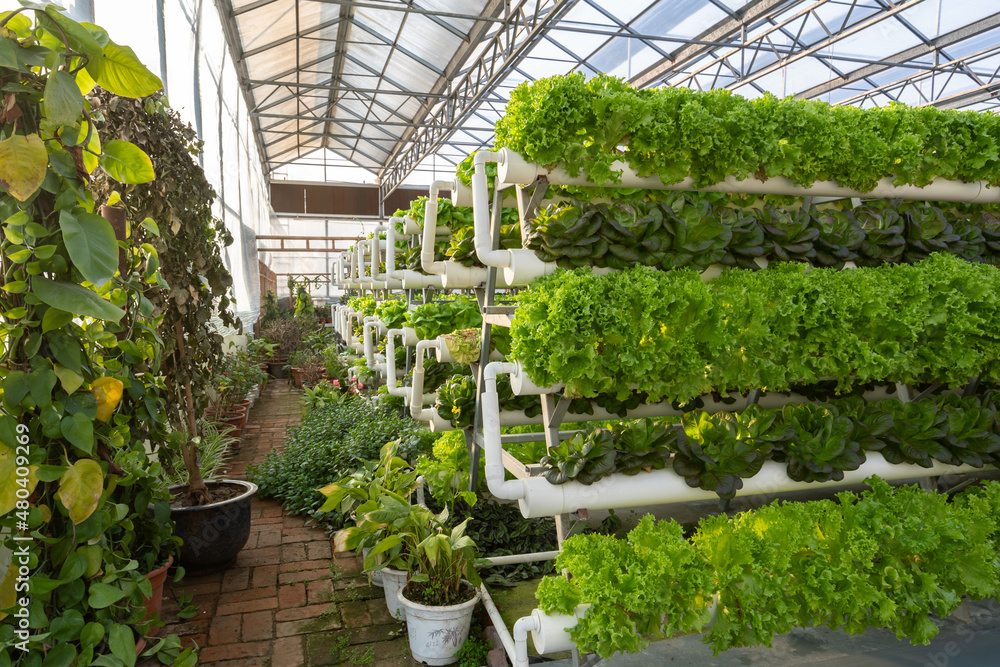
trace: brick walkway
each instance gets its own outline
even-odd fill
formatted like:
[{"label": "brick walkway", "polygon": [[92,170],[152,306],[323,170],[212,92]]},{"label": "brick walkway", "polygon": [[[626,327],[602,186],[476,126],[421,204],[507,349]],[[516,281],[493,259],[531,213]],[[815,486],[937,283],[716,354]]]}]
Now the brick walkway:
[{"label": "brick walkway", "polygon": [[[166,585],[162,616],[167,625],[160,633],[181,635],[185,645],[195,642],[201,647],[199,665],[222,667],[313,667],[342,664],[406,667],[417,664],[410,657],[404,626],[389,617],[382,590],[369,586],[353,553],[332,554],[332,542],[322,529],[308,526],[301,517],[284,516],[279,502],[253,499],[251,537],[233,565],[223,572],[204,574],[190,572],[180,584]],[[301,422],[301,392],[282,380],[271,380],[263,396],[252,409],[239,454],[232,461],[227,477],[243,478],[247,464],[260,462],[268,451],[282,448],[288,428]],[[199,615],[185,621],[177,617],[179,598],[191,595]]]}]

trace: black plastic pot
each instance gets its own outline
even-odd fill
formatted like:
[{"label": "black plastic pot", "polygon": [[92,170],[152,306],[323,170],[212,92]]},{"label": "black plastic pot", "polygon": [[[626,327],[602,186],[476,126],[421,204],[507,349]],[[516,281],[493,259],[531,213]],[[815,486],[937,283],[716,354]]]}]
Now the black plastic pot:
[{"label": "black plastic pot", "polygon": [[[237,486],[244,490],[238,497],[206,505],[171,509],[171,517],[175,524],[175,534],[184,540],[180,552],[179,563],[188,569],[201,569],[223,565],[233,560],[248,541],[251,523],[251,501],[258,487],[250,482],[239,480],[220,480],[206,483],[210,491],[226,486]],[[183,488],[187,485],[171,486],[171,491]]]}]

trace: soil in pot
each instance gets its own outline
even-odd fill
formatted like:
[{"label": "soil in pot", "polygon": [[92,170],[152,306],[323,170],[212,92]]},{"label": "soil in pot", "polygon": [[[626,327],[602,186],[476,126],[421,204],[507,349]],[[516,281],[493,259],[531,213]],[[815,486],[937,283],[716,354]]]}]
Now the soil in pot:
[{"label": "soil in pot", "polygon": [[170,487],[175,499],[171,504],[171,518],[175,523],[175,534],[184,540],[178,562],[191,570],[225,567],[232,562],[249,538],[251,522],[251,500],[257,489],[256,485],[242,480],[221,480],[206,483],[213,498],[211,504],[195,506],[184,497],[187,489],[185,485]]}]

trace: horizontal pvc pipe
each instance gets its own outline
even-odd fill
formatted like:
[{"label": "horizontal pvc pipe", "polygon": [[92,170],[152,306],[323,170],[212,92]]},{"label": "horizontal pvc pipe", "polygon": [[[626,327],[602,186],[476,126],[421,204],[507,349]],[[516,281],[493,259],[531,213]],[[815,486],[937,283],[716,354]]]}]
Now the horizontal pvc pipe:
[{"label": "horizontal pvc pipe", "polygon": [[554,560],[560,552],[556,551],[548,551],[481,558],[476,560],[476,567],[480,568],[504,566],[524,563]]},{"label": "horizontal pvc pipe", "polygon": [[417,222],[408,216],[404,216],[402,219],[403,223],[403,233],[406,235],[417,235],[421,233],[421,229]]},{"label": "horizontal pvc pipe", "polygon": [[427,275],[417,271],[411,270],[397,271],[403,275],[402,281],[403,289],[421,289],[428,287],[442,288],[444,275]]},{"label": "horizontal pvc pipe", "polygon": [[417,336],[415,328],[411,327],[404,327],[400,330],[403,338],[403,345],[410,347],[415,346],[420,339]]},{"label": "horizontal pvc pipe", "polygon": [[[451,200],[454,207],[473,207],[473,193],[472,186],[461,183],[456,176],[455,187],[452,191],[452,196]],[[507,191],[502,201],[503,208],[516,208],[517,204],[516,197],[512,191]]]},{"label": "horizontal pvc pipe", "polygon": [[564,387],[563,383],[543,387],[536,384],[527,376],[522,362],[518,360],[514,362],[516,364],[513,372],[510,372],[510,381],[513,394],[517,396],[538,395],[555,393],[561,391]]},{"label": "horizontal pvc pipe", "polygon": [[442,277],[442,287],[446,289],[462,289],[484,287],[487,279],[487,269],[479,266],[465,266],[455,261],[443,261],[434,263],[440,268],[440,273]]},{"label": "horizontal pvc pipe", "polygon": [[[670,469],[662,469],[631,476],[617,474],[606,477],[588,486],[574,481],[559,485],[549,484],[544,478],[534,477],[523,480],[525,495],[519,503],[524,518],[560,515],[584,508],[589,510],[608,509],[704,500],[718,500],[718,495],[713,491],[690,487],[685,480]],[[878,452],[867,452],[867,461],[854,471],[845,471],[843,480],[820,483],[795,481],[788,477],[786,464],[768,460],[754,477],[743,480],[743,487],[737,495],[744,496],[816,489],[822,487],[837,487],[863,483],[869,476],[876,475],[886,480],[898,480],[973,472],[977,469],[967,465],[957,466],[936,463],[930,469],[911,464],[890,464]]]},{"label": "horizontal pvc pipe", "polygon": [[[890,178],[882,178],[873,190],[864,192],[844,187],[833,181],[818,181],[807,187],[799,185],[784,177],[776,176],[762,181],[751,175],[741,181],[730,175],[722,182],[706,187],[696,187],[691,177],[670,185],[664,185],[657,176],[641,177],[624,162],[618,161],[611,165],[612,171],[621,171],[621,183],[592,184],[583,173],[573,178],[561,166],[550,169],[529,162],[516,152],[503,147],[498,154],[498,181],[502,184],[531,184],[538,176],[545,176],[550,184],[577,186],[601,185],[611,187],[737,193],[765,195],[816,196],[843,198],[899,198],[912,200],[955,201],[975,203],[1000,203],[1000,188],[991,187],[985,180],[971,183],[938,179],[923,187],[909,185],[895,186]],[[475,191],[475,177],[472,185]]]},{"label": "horizontal pvc pipe", "polygon": [[[437,338],[439,345],[436,352],[437,361],[441,363],[451,363],[456,361],[451,352],[446,338],[444,335]],[[500,361],[504,359],[503,355],[498,350],[494,350],[490,352],[489,361]],[[478,354],[476,360],[478,363]]]},{"label": "horizontal pvc pipe", "polygon": [[489,362],[483,372],[483,381],[485,386],[482,396],[482,407],[485,461],[485,474],[488,490],[498,499],[520,500],[525,497],[526,491],[522,480],[505,480],[505,471],[502,461],[502,452],[499,402],[496,386],[497,373],[510,373],[517,368],[514,364],[507,362]]},{"label": "horizontal pvc pipe", "polygon": [[573,615],[559,614],[546,614],[539,609],[534,609],[529,617],[533,619],[531,631],[531,637],[536,650],[542,655],[571,650],[574,646],[570,636],[569,630],[575,626],[591,605],[586,603],[577,606]]}]

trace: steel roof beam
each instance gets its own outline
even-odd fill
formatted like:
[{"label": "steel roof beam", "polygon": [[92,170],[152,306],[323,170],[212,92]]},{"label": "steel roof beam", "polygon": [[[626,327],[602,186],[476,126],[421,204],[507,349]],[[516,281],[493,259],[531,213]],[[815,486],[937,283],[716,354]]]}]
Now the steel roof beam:
[{"label": "steel roof beam", "polygon": [[950,32],[931,39],[928,45],[919,45],[897,53],[884,59],[879,63],[871,64],[849,73],[844,76],[813,87],[795,96],[799,98],[814,98],[888,70],[895,66],[900,66],[944,48],[979,35],[990,30],[1000,27],[1000,12],[998,12]]},{"label": "steel roof beam", "polygon": [[438,105],[427,120],[428,126],[413,135],[406,147],[392,156],[380,173],[380,196],[384,200],[424,158],[436,149],[466,119],[471,115],[483,100],[525,57],[530,49],[578,0],[553,0],[546,6],[545,0],[536,0],[534,13],[529,16],[524,9],[526,2],[522,2],[515,11],[508,13],[506,22],[490,36],[481,57],[465,74],[449,83],[450,97]]},{"label": "steel roof beam", "polygon": [[[346,49],[343,45],[347,38],[348,32],[353,22],[353,8],[343,4],[339,10],[339,20],[337,36],[338,51],[334,59],[330,80],[333,85],[329,90],[326,105],[326,114],[331,117],[335,114],[336,106],[343,93],[337,87],[341,82],[344,70]],[[330,132],[331,128],[330,122],[327,122],[323,132]],[[325,139],[322,143],[324,148],[328,147],[329,141]]]},{"label": "steel roof beam", "polygon": [[472,22],[483,21],[502,23],[502,19],[493,18],[485,16],[485,12],[481,15],[474,15],[425,9],[397,2],[389,4],[384,4],[373,2],[365,2],[357,0],[312,0],[310,1],[367,9],[371,9],[428,15],[472,21]]},{"label": "steel roof beam", "polygon": [[[737,18],[725,18],[696,37],[695,41],[716,43],[740,33],[744,27],[767,15],[771,12],[783,6],[793,4],[795,0],[754,0],[737,10]],[[646,87],[656,80],[661,79],[674,73],[686,63],[698,59],[711,49],[699,43],[680,47],[666,58],[652,65],[629,80],[638,88]]]},{"label": "steel roof beam", "polygon": [[313,27],[275,40],[267,44],[248,50],[242,52],[242,58],[246,59],[287,43],[293,41],[303,38],[313,33],[318,32],[338,24],[341,20],[339,17]]}]

